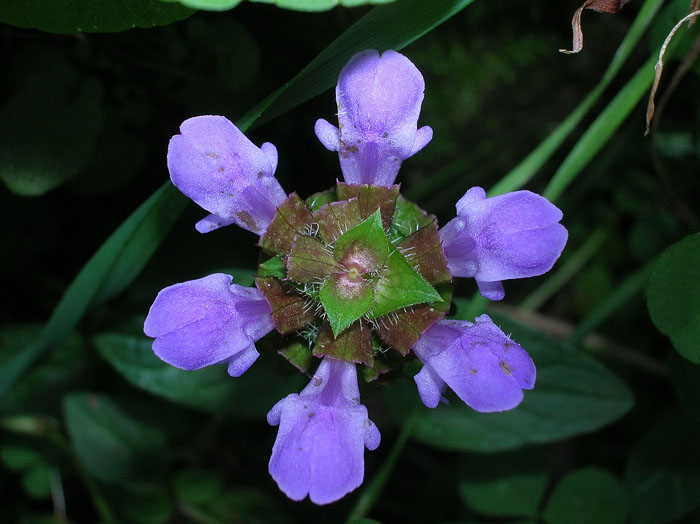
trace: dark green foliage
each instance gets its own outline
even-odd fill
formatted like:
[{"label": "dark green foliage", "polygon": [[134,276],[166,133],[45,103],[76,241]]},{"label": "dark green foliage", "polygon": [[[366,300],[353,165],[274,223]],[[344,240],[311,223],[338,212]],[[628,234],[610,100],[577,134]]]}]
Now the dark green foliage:
[{"label": "dark green foliage", "polygon": [[[406,0],[309,14],[277,8],[309,8],[303,1],[240,2],[236,0],[0,1],[3,67],[0,95],[1,320],[0,339],[0,521],[28,523],[89,522],[161,523],[454,522],[505,523],[695,523],[700,517],[700,377],[698,332],[700,159],[699,71],[696,59],[679,82],[671,81],[680,60],[698,43],[700,23],[681,29],[669,51],[657,101],[658,129],[643,140],[644,105],[660,43],[688,8],[689,0],[637,0],[615,15],[584,14],[585,49],[568,58],[555,52],[570,43],[570,17],[577,4],[520,1]],[[505,282],[506,300],[486,310],[535,359],[538,375],[535,387],[512,413],[474,413],[447,390],[448,404],[429,410],[421,405],[412,378],[421,368],[409,351],[419,331],[440,315],[471,319],[485,307],[466,278],[449,283],[443,265],[427,268],[413,255],[394,260],[403,278],[419,278],[427,285],[421,298],[392,296],[388,306],[443,297],[444,301],[413,307],[372,338],[363,337],[361,398],[383,435],[379,449],[366,453],[364,485],[340,502],[323,508],[287,500],[266,470],[276,429],[268,426],[264,415],[280,398],[303,389],[323,353],[342,356],[348,343],[311,315],[304,318],[305,296],[288,286],[288,330],[304,328],[300,337],[273,333],[256,344],[262,356],[244,376],[233,380],[222,365],[193,372],[176,369],[159,361],[141,332],[143,319],[159,288],[221,271],[243,285],[315,270],[304,262],[315,254],[307,245],[298,263],[277,257],[277,244],[258,260],[257,237],[234,227],[199,236],[192,225],[205,214],[171,187],[165,162],[168,141],[184,119],[197,114],[222,114],[236,122],[256,144],[271,140],[279,149],[278,179],[315,213],[330,201],[358,197],[344,217],[360,222],[381,203],[382,226],[392,214],[396,189],[377,192],[340,184],[337,191],[317,193],[341,178],[337,157],[314,141],[315,118],[334,119],[336,76],[351,55],[367,47],[402,49],[424,74],[427,85],[420,124],[433,127],[434,141],[404,164],[398,179],[402,193],[432,215],[399,196],[387,236],[392,245],[410,249],[418,233],[440,247],[434,229],[454,217],[456,200],[475,184],[496,192],[523,189],[547,193],[563,211],[570,242],[553,272],[531,280]]]}]

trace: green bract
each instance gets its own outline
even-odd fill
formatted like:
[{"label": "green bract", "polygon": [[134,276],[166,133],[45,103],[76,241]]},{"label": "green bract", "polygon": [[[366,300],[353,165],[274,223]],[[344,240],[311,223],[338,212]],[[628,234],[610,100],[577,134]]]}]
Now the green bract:
[{"label": "green bract", "polygon": [[340,183],[334,189],[313,195],[305,202],[294,193],[279,208],[277,214],[260,241],[263,251],[271,257],[259,264],[256,284],[269,302],[277,329],[282,335],[291,335],[289,346],[282,354],[298,362],[302,346],[310,353],[365,364],[375,370],[367,375],[373,379],[396,366],[398,360],[387,351],[390,347],[405,356],[424,331],[449,311],[450,293],[448,288],[451,279],[440,243],[435,218],[399,196],[399,186],[386,187]]}]

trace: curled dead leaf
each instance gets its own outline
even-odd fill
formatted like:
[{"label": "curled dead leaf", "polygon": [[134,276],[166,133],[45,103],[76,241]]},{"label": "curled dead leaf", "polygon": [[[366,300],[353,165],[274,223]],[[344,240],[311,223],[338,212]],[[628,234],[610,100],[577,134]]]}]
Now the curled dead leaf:
[{"label": "curled dead leaf", "polygon": [[[655,112],[655,98],[663,71],[664,66],[663,59],[669,44],[678,30],[685,22],[689,22],[700,16],[700,10],[695,10],[687,15],[677,23],[669,33],[661,47],[658,60],[655,66],[655,76],[649,97],[646,115],[646,124],[645,137],[650,133],[650,125]],[[696,4],[700,3],[698,0],[693,0],[690,7],[695,7]]]},{"label": "curled dead leaf", "polygon": [[573,41],[572,50],[559,49],[560,52],[566,54],[572,54],[580,52],[583,47],[583,34],[581,26],[581,17],[584,10],[588,9],[602,13],[615,14],[631,0],[586,0],[575,12],[572,19]]}]

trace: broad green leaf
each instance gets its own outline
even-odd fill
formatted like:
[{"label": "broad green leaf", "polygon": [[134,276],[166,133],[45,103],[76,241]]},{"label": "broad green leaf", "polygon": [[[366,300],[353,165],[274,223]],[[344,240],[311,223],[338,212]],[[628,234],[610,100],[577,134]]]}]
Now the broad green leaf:
[{"label": "broad green leaf", "polygon": [[297,390],[303,381],[300,376],[294,376],[289,380],[282,380],[266,360],[268,355],[262,355],[257,363],[241,377],[234,379],[227,374],[224,366],[212,366],[196,371],[181,370],[166,364],[156,357],[151,348],[152,341],[146,337],[112,333],[95,336],[94,343],[102,357],[131,384],[146,391],[177,403],[208,412],[235,414],[241,417],[256,418],[264,415],[275,402],[289,393]]},{"label": "broad green leaf", "polygon": [[670,337],[675,349],[683,356],[696,364],[700,363],[700,232],[689,236],[665,250],[656,263],[651,275],[647,291],[647,304],[652,321],[660,331]]},{"label": "broad green leaf", "polygon": [[700,505],[700,449],[697,445],[698,435],[697,428],[685,417],[678,413],[672,413],[655,424],[641,439],[633,449],[629,457],[625,472],[625,481],[630,497],[630,511],[636,524],[661,524],[674,521],[689,513]]},{"label": "broad green leaf", "polygon": [[593,522],[597,524],[625,524],[627,513],[627,496],[623,487],[617,478],[605,470],[594,468],[585,468],[571,473],[564,478],[556,485],[542,514],[544,521],[548,524],[587,524]]},{"label": "broad green leaf", "polygon": [[[39,341],[20,353],[0,369],[0,398],[4,395],[37,359],[49,351],[75,327],[95,298],[108,299],[103,290],[106,277],[114,267],[120,268],[119,279],[111,279],[113,294],[118,293],[130,284],[165,237],[168,231],[184,208],[186,200],[178,194],[168,181],[147,200],[113,233],[81,271],[71,284],[54,311]],[[438,0],[427,2],[420,0],[404,0],[398,4],[376,7],[357,22],[324,50],[294,78],[256,106],[237,122],[238,127],[244,132],[265,113],[265,121],[270,120],[333,86],[342,67],[353,54],[366,48],[401,49],[451,17],[470,4],[474,0]],[[131,257],[125,257],[125,249],[132,246]],[[3,8],[13,3],[8,0],[1,0]]]},{"label": "broad green leaf", "polygon": [[[537,368],[537,379],[534,389],[526,392],[523,402],[511,411],[500,413],[477,413],[455,398],[447,405],[440,405],[434,409],[419,409],[413,438],[440,448],[469,451],[490,452],[514,449],[530,444],[546,443],[593,431],[618,419],[630,409],[633,403],[632,395],[623,382],[598,362],[582,353],[567,343],[547,337],[501,316],[491,315],[495,322],[530,354]],[[405,392],[394,386],[389,397],[399,411],[409,403],[414,404],[418,395],[412,383]]]},{"label": "broad green leaf", "polygon": [[104,120],[102,101],[103,95],[102,85],[95,78],[83,76],[57,53],[37,57],[28,52],[24,59],[30,62],[30,71],[0,109],[0,159],[0,178],[9,189],[18,194],[29,196],[41,195],[78,174],[91,161]]},{"label": "broad green leaf", "polygon": [[375,318],[401,308],[408,307],[412,305],[442,301],[442,297],[410,264],[397,249],[388,257],[386,267],[381,273],[375,284],[374,293],[374,302],[371,309],[371,316]]},{"label": "broad green leaf", "polygon": [[109,482],[140,478],[157,470],[160,464],[160,458],[165,449],[165,439],[161,433],[132,417],[119,406],[106,396],[89,393],[72,393],[64,399],[64,410],[65,422],[73,450],[85,470],[98,479]]},{"label": "broad green leaf", "polygon": [[22,28],[31,28],[54,33],[97,32],[101,33],[122,31],[133,28],[149,28],[168,24],[186,18],[195,11],[179,5],[170,5],[154,0],[54,0],[42,2],[30,1],[0,0],[0,21]]},{"label": "broad green leaf", "polygon": [[536,448],[500,454],[470,455],[464,459],[458,487],[462,500],[475,511],[483,515],[507,517],[527,517],[535,514],[547,487],[548,477],[546,470],[546,456]]}]

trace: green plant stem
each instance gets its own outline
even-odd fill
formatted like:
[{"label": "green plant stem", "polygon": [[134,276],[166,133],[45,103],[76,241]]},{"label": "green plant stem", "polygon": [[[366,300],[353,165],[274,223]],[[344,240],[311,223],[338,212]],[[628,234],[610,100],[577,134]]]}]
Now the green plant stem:
[{"label": "green plant stem", "polygon": [[406,418],[401,431],[394,442],[388,456],[377,473],[369,483],[364,488],[349,515],[346,522],[349,524],[354,521],[365,517],[373,506],[390,477],[394,467],[410,436],[413,431],[416,417],[413,413]]},{"label": "green plant stem", "polygon": [[596,328],[613,314],[623,305],[632,298],[643,290],[655,261],[653,260],[626,278],[601,304],[596,307],[585,317],[582,320],[570,338],[571,343],[580,344],[584,337]]},{"label": "green plant stem", "polygon": [[538,287],[527,297],[521,302],[520,306],[524,309],[534,311],[538,309],[578,273],[593,256],[600,250],[608,236],[606,229],[601,228],[597,230],[555,271]]},{"label": "green plant stem", "polygon": [[632,26],[618,48],[607,69],[598,83],[573,112],[534,150],[518,165],[489,190],[488,196],[499,195],[523,187],[549,159],[552,155],[569,135],[578,125],[591,108],[595,104],[619,71],[631,53],[636,47],[641,37],[662,5],[664,0],[646,0],[642,6]]}]

